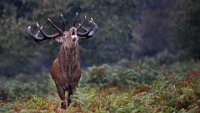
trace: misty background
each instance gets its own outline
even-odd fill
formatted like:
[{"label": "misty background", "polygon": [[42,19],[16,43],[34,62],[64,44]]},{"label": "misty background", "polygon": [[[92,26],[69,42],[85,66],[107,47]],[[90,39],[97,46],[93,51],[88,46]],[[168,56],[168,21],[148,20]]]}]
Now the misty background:
[{"label": "misty background", "polygon": [[54,41],[44,41],[40,43],[36,43],[31,38],[27,37],[26,29],[30,24],[36,32],[36,22],[44,26],[44,30],[49,33],[55,32],[47,21],[47,18],[51,18],[59,27],[61,24],[61,18],[59,14],[61,12],[64,16],[66,24],[68,30],[72,25],[76,12],[79,12],[79,22],[83,19],[85,15],[89,18],[92,17],[98,26],[98,30],[94,37],[86,40],[80,39],[81,64],[83,69],[91,66],[105,64],[105,63],[112,64],[125,61],[137,62],[138,60],[142,60],[148,57],[154,58],[157,64],[171,63],[179,61],[194,60],[200,60],[200,1],[196,0],[114,0],[36,0],[1,0],[0,4],[0,76],[14,76],[20,74],[31,74],[43,72],[49,72],[51,64],[57,56],[59,50],[60,44]]}]

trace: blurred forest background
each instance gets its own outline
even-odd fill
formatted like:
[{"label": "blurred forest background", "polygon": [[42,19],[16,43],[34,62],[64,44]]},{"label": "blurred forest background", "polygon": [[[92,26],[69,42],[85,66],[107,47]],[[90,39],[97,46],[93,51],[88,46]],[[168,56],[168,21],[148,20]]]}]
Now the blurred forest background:
[{"label": "blurred forest background", "polygon": [[138,0],[128,0],[124,1],[110,0],[101,0],[97,1],[91,0],[13,0],[0,0],[0,25],[1,23],[0,32],[0,76],[12,76],[20,73],[31,74],[41,72],[48,72],[52,61],[57,56],[60,45],[53,41],[45,41],[38,44],[26,36],[26,28],[30,25],[35,26],[36,21],[43,26],[46,31],[51,32],[52,28],[47,21],[48,17],[55,21],[59,26],[61,19],[59,15],[60,11],[64,15],[68,28],[70,28],[76,12],[80,14],[79,19],[82,20],[85,14],[89,17],[93,17],[99,28],[94,38],[87,40],[80,40],[81,50],[81,63],[83,68],[94,65],[99,65],[105,63],[112,64],[124,60],[130,60],[135,61],[149,57],[155,57],[157,63],[171,63],[177,61],[182,61],[190,59],[198,60],[200,56],[200,1],[196,0]]}]

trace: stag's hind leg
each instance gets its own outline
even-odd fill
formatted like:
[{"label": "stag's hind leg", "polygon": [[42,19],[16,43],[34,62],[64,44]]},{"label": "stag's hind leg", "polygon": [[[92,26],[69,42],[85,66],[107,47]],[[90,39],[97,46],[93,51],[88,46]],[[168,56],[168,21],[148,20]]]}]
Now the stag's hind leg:
[{"label": "stag's hind leg", "polygon": [[66,105],[65,96],[65,90],[60,86],[56,84],[58,94],[60,98],[61,102],[61,108],[66,109]]}]

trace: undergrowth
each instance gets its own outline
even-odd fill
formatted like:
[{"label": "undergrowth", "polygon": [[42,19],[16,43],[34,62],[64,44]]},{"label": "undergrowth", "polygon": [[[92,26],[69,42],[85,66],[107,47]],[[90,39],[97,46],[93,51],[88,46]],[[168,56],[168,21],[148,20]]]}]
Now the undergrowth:
[{"label": "undergrowth", "polygon": [[87,113],[135,113],[174,113],[200,113],[200,63],[198,62],[176,63],[172,65],[154,65],[150,63],[140,62],[129,67],[125,67],[121,65],[111,66],[106,64],[99,66],[94,66],[87,69],[82,72],[82,77],[78,88],[75,95],[71,97],[72,99],[72,104],[65,110],[60,109],[59,97],[56,92],[55,86],[49,74],[39,74],[30,76],[20,75],[10,78],[1,77],[0,82],[0,112],[4,113],[9,112],[32,113],[36,113],[40,112],[45,113],[52,113],[56,112],[59,113],[63,112],[72,113],[76,112]]}]

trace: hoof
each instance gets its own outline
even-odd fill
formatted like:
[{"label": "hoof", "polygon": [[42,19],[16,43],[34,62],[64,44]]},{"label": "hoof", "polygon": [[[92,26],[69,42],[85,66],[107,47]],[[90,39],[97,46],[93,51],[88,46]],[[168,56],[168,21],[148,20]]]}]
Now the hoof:
[{"label": "hoof", "polygon": [[61,107],[62,109],[66,109],[66,102],[61,102]]}]

